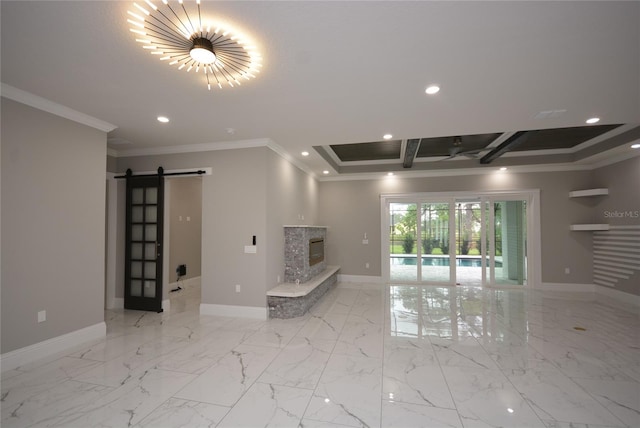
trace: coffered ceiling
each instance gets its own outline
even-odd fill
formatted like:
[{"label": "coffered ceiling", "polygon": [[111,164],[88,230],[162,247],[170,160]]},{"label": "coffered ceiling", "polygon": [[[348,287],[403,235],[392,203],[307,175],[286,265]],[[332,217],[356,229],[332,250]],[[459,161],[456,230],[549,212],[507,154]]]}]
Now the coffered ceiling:
[{"label": "coffered ceiling", "polygon": [[[202,74],[183,72],[143,50],[128,27],[127,18],[132,2],[116,1],[1,1],[1,77],[4,89],[17,89],[116,126],[108,135],[111,155],[122,155],[270,145],[321,180],[387,173],[416,174],[508,166],[516,168],[583,168],[638,154],[628,147],[640,137],[640,2],[532,2],[240,1],[202,1],[203,15],[234,25],[252,40],[263,56],[261,73],[240,86],[207,89]],[[425,89],[435,83],[442,89],[435,95],[426,95]],[[163,124],[155,120],[158,115],[168,116],[171,122]],[[586,119],[600,117],[598,124],[586,125]]]}]

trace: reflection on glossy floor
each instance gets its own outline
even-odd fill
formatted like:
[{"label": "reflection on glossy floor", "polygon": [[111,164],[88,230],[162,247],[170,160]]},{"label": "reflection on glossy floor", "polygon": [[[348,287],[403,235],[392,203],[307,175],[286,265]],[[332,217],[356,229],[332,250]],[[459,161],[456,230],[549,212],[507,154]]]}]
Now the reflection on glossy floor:
[{"label": "reflection on glossy floor", "polygon": [[219,426],[224,427],[282,426],[327,427],[419,427],[640,427],[640,321],[638,312],[587,300],[587,296],[557,296],[522,290],[484,290],[475,287],[387,286],[368,284],[339,284],[303,319],[262,321],[197,315],[197,290],[189,289],[172,301],[172,310],[165,314],[107,311],[108,334],[106,339],[58,358],[2,374],[2,426],[137,427]]}]

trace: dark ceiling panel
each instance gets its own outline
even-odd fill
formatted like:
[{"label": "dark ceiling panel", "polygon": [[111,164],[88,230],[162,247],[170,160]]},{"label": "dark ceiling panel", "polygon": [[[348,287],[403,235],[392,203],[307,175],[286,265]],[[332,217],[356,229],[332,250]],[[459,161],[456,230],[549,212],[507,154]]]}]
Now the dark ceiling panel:
[{"label": "dark ceiling panel", "polygon": [[510,151],[524,151],[554,149],[562,149],[571,148],[583,143],[620,126],[618,123],[611,125],[595,125],[578,127],[537,130],[528,131],[526,141]]},{"label": "dark ceiling panel", "polygon": [[449,156],[454,152],[463,152],[479,150],[484,148],[500,136],[502,133],[492,133],[490,134],[480,134],[461,136],[461,141],[460,145],[456,145],[456,136],[429,138],[425,138],[421,139],[421,143],[417,155],[418,158],[441,156]]},{"label": "dark ceiling panel", "polygon": [[391,140],[387,141],[348,144],[340,145],[331,145],[330,147],[342,162],[365,161],[395,159],[400,159],[402,144],[402,140]]}]

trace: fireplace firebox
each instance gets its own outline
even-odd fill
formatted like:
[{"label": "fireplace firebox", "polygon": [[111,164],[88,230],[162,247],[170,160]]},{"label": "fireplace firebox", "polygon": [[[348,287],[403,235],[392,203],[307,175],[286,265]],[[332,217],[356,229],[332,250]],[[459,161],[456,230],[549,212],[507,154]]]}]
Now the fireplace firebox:
[{"label": "fireplace firebox", "polygon": [[324,238],[313,238],[309,240],[309,266],[312,266],[323,261],[324,259]]}]

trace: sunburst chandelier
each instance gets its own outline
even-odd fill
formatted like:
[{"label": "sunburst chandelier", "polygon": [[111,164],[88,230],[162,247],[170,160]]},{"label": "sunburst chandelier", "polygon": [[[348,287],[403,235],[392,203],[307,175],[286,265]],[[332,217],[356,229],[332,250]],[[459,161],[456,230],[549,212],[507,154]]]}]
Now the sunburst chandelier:
[{"label": "sunburst chandelier", "polygon": [[144,0],[144,3],[133,3],[133,10],[128,11],[128,22],[131,26],[130,31],[136,35],[136,41],[153,55],[157,55],[161,61],[167,61],[169,65],[175,65],[180,70],[204,74],[209,91],[213,83],[221,89],[225,83],[232,87],[241,84],[241,79],[248,80],[255,77],[261,66],[261,56],[245,37],[225,26],[214,22],[204,22],[201,13],[200,0],[196,0],[197,13],[193,7],[189,14],[183,0],[177,1],[174,7],[166,0],[158,1]]}]

